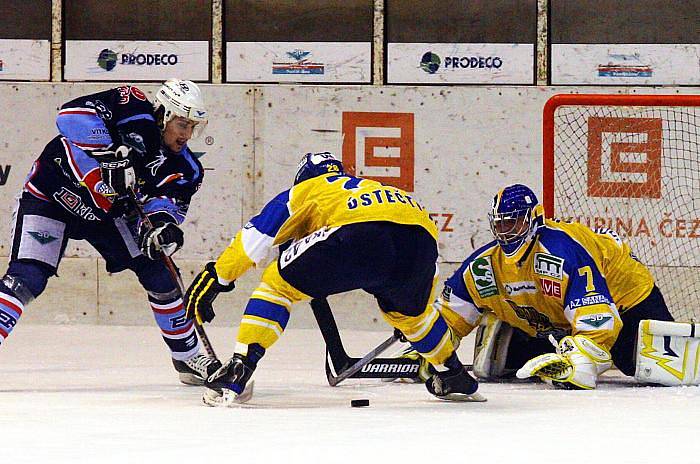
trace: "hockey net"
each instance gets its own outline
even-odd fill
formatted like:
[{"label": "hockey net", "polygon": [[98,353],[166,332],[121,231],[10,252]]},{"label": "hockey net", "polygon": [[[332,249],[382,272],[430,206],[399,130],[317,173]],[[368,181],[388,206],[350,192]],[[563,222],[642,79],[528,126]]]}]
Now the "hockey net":
[{"label": "hockey net", "polygon": [[544,204],[547,215],[580,222],[590,227],[612,229],[631,246],[638,258],[649,267],[676,320],[700,320],[700,95],[556,95],[547,102],[544,111]]}]

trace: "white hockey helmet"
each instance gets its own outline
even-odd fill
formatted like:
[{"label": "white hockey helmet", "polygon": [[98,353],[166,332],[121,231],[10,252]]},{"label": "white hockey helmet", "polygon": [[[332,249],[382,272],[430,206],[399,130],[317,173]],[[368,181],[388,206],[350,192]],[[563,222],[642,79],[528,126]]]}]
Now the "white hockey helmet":
[{"label": "white hockey helmet", "polygon": [[157,92],[155,98],[154,109],[157,115],[162,110],[162,129],[172,119],[177,116],[186,118],[196,123],[193,132],[193,138],[199,136],[205,128],[208,122],[208,114],[202,93],[198,85],[191,81],[172,78],[164,82]]}]

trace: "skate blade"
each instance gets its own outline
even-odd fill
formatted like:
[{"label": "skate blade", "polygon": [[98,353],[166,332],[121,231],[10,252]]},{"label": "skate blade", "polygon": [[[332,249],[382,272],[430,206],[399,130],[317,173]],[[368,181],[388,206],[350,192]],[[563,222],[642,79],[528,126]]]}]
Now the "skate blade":
[{"label": "skate blade", "polygon": [[210,389],[206,389],[202,397],[203,404],[213,407],[236,407],[247,402],[252,398],[254,389],[254,381],[251,381],[245,388],[241,394],[237,394],[233,391],[224,389],[222,394]]},{"label": "skate blade", "polygon": [[401,377],[403,378],[383,378],[382,377],[381,382],[388,383],[401,383],[410,384],[423,383],[423,381],[418,378],[405,378]]},{"label": "skate blade", "polygon": [[454,393],[439,397],[438,398],[445,401],[460,402],[486,402],[487,398],[481,394],[476,392],[469,395]]},{"label": "skate blade", "polygon": [[194,386],[200,386],[204,385],[204,379],[194,374],[188,373],[179,373],[179,379],[182,384]]}]

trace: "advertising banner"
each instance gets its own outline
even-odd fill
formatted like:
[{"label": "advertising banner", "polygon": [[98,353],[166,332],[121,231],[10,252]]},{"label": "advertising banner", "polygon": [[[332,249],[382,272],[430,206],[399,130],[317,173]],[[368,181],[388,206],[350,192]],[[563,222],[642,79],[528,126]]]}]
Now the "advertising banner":
[{"label": "advertising banner", "polygon": [[551,53],[552,83],[556,85],[577,84],[616,85],[700,85],[700,44],[552,44]]},{"label": "advertising banner", "polygon": [[398,88],[380,88],[294,87],[278,86],[265,89],[256,106],[265,109],[256,116],[256,135],[265,142],[256,144],[256,169],[262,174],[256,181],[256,202],[259,208],[283,189],[291,186],[297,163],[303,153],[326,150],[338,154],[349,171],[405,190],[428,210],[439,229],[441,262],[460,262],[477,247],[491,241],[487,217],[492,198],[499,188],[509,183],[519,182],[531,185],[536,192],[541,189],[541,132],[539,115],[548,93],[534,88],[511,87],[499,88],[464,88],[442,93],[428,87]]},{"label": "advertising banner", "polygon": [[184,79],[199,81],[209,81],[209,43],[205,41],[116,41],[68,40],[65,46],[65,56],[64,79],[69,80],[106,81],[137,81],[164,80],[174,76]]},{"label": "advertising banner", "polygon": [[528,43],[517,44],[474,43],[450,44],[446,43],[388,43],[388,83],[454,84],[534,84],[535,45]]},{"label": "advertising banner", "polygon": [[46,81],[50,79],[50,57],[51,49],[49,40],[13,39],[0,39],[0,80],[29,80]]},{"label": "advertising banner", "polygon": [[330,42],[326,43],[316,42],[228,42],[226,49],[226,81],[231,82],[324,82],[367,83],[371,82],[371,66],[372,58],[370,42]]}]

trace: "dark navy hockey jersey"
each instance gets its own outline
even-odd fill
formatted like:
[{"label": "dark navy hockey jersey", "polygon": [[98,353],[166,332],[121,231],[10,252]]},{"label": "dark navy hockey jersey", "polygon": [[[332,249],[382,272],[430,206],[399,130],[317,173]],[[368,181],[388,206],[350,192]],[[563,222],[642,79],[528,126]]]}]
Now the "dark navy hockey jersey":
[{"label": "dark navy hockey jersey", "polygon": [[56,202],[73,214],[87,221],[98,221],[109,217],[113,205],[101,178],[98,163],[90,154],[91,150],[100,149],[128,138],[142,143],[143,153],[136,162],[137,184],[137,195],[144,203],[146,213],[165,212],[178,224],[183,221],[192,195],[198,190],[203,177],[203,167],[186,146],[177,154],[161,146],[160,130],[156,123],[152,105],[142,91],[132,86],[123,86],[113,89],[77,98],[63,105],[57,117],[57,126],[60,134],[49,143],[35,162],[25,182],[24,191],[46,201]]}]

